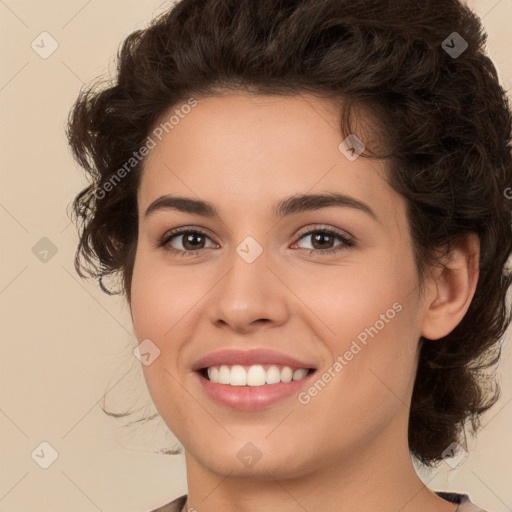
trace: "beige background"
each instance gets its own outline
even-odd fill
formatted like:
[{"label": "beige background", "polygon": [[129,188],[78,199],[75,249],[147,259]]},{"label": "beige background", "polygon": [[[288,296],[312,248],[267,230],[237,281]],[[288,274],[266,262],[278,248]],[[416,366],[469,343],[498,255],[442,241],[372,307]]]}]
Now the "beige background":
[{"label": "beige background", "polygon": [[[141,28],[168,3],[127,0],[70,0],[66,1],[0,0],[1,67],[0,71],[1,153],[0,224],[2,238],[0,258],[1,352],[0,393],[0,512],[25,512],[33,509],[42,512],[147,511],[187,491],[183,455],[172,457],[154,453],[176,442],[161,423],[127,432],[99,409],[103,395],[107,390],[107,407],[129,406],[131,397],[143,405],[148,399],[138,360],[130,353],[134,346],[129,313],[120,298],[104,296],[93,281],[82,282],[72,268],[77,235],[66,213],[66,207],[86,182],[81,172],[71,158],[64,135],[67,114],[82,84],[114,68],[114,59],[119,43],[134,29]],[[470,457],[455,471],[444,462],[436,471],[420,475],[431,488],[467,492],[475,502],[494,512],[512,511],[511,461],[512,389],[512,348],[508,337],[499,371],[504,393],[498,404],[482,419],[485,426],[477,441],[468,440]],[[489,52],[500,70],[503,83],[509,91],[512,83],[512,0],[472,0],[471,5],[480,14],[489,33]],[[30,45],[45,30],[60,45],[51,56],[43,60]],[[50,449],[39,444],[46,441],[59,453],[56,461],[45,470],[37,464],[49,459]],[[58,252],[49,252],[44,263],[32,251],[48,249],[48,241],[38,242],[46,236]]]}]

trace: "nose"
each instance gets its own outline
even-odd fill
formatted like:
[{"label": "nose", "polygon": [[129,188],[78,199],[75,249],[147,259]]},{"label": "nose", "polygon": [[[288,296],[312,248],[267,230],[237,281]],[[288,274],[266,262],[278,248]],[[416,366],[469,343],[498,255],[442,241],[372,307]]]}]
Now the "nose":
[{"label": "nose", "polygon": [[288,301],[291,293],[285,285],[274,265],[268,264],[271,260],[265,251],[251,264],[235,252],[229,269],[220,280],[210,298],[210,321],[217,327],[228,326],[239,334],[246,334],[263,327],[269,328],[284,324],[289,316],[289,305]]}]

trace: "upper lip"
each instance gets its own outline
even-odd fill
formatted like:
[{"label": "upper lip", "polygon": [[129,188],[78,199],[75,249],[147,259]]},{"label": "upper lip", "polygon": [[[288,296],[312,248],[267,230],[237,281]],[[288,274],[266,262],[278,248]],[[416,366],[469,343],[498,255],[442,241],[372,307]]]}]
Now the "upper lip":
[{"label": "upper lip", "polygon": [[197,360],[192,366],[192,370],[196,371],[210,367],[224,365],[238,365],[247,366],[261,364],[273,364],[287,366],[293,369],[298,369],[303,368],[307,369],[311,368],[316,369],[313,364],[299,360],[295,358],[272,350],[264,349],[238,350],[230,349],[226,349],[211,353]]}]

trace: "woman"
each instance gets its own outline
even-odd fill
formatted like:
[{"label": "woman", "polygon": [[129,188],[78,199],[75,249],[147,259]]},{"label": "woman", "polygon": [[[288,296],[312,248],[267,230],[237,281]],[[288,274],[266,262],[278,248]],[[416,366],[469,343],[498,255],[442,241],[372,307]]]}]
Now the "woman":
[{"label": "woman", "polygon": [[82,91],[69,117],[68,138],[76,158],[89,174],[92,183],[75,198],[74,211],[81,227],[75,264],[80,275],[102,277],[119,275],[130,309],[147,386],[160,415],[184,447],[189,492],[157,511],[411,511],[438,512],[479,510],[466,494],[436,492],[424,485],[414,470],[410,455],[429,467],[460,453],[465,420],[476,434],[479,416],[496,402],[500,389],[484,391],[483,371],[499,359],[499,342],[510,320],[505,298],[511,279],[505,265],[512,248],[510,205],[505,193],[512,180],[511,111],[493,64],[484,52],[485,35],[477,17],[458,0],[444,2],[311,0],[182,0],[144,29],[132,33],[122,45],[116,82],[103,90],[94,85]]}]

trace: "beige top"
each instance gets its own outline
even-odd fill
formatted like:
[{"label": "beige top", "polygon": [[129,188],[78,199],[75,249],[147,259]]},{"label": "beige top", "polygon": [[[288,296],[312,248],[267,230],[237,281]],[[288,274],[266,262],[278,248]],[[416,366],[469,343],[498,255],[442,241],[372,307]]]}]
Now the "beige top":
[{"label": "beige top", "polygon": [[[488,512],[474,504],[470,500],[468,494],[452,493],[441,491],[435,491],[436,494],[447,501],[454,503],[458,503],[459,505],[455,512]],[[187,495],[184,495],[158,508],[151,511],[152,512],[180,512],[185,504],[187,499]]]}]

